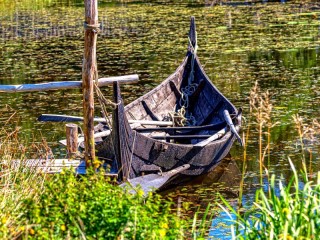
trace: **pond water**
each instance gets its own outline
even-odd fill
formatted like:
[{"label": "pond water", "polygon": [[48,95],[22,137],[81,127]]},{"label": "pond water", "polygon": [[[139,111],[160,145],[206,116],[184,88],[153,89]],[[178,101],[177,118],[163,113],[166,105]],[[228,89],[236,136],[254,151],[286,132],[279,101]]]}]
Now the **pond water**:
[{"label": "pond water", "polygon": [[[141,79],[138,84],[122,86],[122,90],[126,104],[154,87],[175,70],[185,55],[188,42],[187,35],[191,15],[196,17],[199,47],[198,55],[209,77],[221,92],[233,102],[235,106],[244,108],[244,123],[243,132],[248,137],[246,154],[236,142],[231,151],[231,155],[216,173],[197,179],[185,186],[175,189],[171,194],[180,197],[184,203],[191,202],[192,207],[203,206],[216,200],[218,191],[230,201],[236,202],[244,157],[247,164],[245,177],[243,199],[244,205],[250,205],[256,189],[260,187],[258,153],[258,129],[250,113],[249,94],[256,81],[262,93],[269,91],[273,107],[271,121],[278,124],[271,129],[270,140],[270,150],[265,162],[269,174],[275,174],[286,182],[292,174],[288,162],[288,156],[293,160],[297,169],[301,170],[301,146],[292,116],[297,113],[304,118],[305,126],[311,126],[313,120],[319,116],[320,94],[320,4],[315,1],[253,1],[232,1],[222,4],[212,4],[216,1],[188,1],[161,0],[157,1],[99,1],[99,21],[101,25],[97,46],[99,76],[104,77],[138,73]],[[0,5],[0,84],[15,84],[70,80],[81,80],[81,69],[83,50],[83,29],[84,9],[82,0],[33,0],[15,1],[1,0]],[[35,121],[39,115],[45,113],[76,115],[82,115],[82,94],[80,90],[66,90],[34,93],[0,94],[0,120],[4,125],[10,117],[11,122],[6,125],[10,130],[19,125],[21,138],[27,141],[40,142],[44,137],[57,156],[64,156],[65,152],[57,143],[64,135],[64,123],[42,123]],[[216,238],[226,238],[229,230],[226,226],[225,215],[217,209],[210,235]],[[309,174],[320,170],[319,155],[319,142],[313,141],[306,152]],[[104,95],[111,97],[111,88],[104,88]],[[264,148],[268,141],[265,134],[263,140]]]}]

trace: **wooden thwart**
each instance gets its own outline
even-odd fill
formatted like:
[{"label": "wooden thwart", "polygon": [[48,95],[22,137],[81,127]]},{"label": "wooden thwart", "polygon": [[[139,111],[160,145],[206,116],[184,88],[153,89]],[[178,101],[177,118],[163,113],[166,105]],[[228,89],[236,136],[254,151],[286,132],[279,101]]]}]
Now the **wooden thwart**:
[{"label": "wooden thwart", "polygon": [[[39,116],[38,121],[42,121],[61,122],[78,122],[83,121],[83,117],[73,116],[66,115],[48,114],[41,114],[43,115]],[[142,120],[128,120],[130,124],[152,125],[163,126],[172,126],[174,122],[170,121],[162,121]],[[94,118],[94,121],[97,122],[106,122],[106,119],[104,118]]]},{"label": "wooden thwart", "polygon": [[[9,85],[0,85],[0,92],[12,93],[19,92],[26,92],[45,91],[50,90],[69,89],[73,89],[82,88],[82,81],[60,81],[58,82],[53,82],[34,84]],[[134,83],[138,82],[139,78],[137,74],[133,74],[135,75],[128,75],[124,76],[112,77],[102,78],[98,79],[98,86],[101,87],[109,85],[116,81],[129,84],[130,83]]]}]

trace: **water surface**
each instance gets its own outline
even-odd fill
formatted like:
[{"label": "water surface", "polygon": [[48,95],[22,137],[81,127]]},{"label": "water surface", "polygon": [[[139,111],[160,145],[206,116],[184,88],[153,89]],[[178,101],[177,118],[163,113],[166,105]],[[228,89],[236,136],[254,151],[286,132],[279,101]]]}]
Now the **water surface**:
[{"label": "water surface", "polygon": [[[247,154],[248,165],[244,190],[244,203],[250,205],[255,191],[259,187],[258,140],[257,128],[249,115],[249,92],[257,80],[262,92],[270,91],[273,107],[272,122],[279,122],[271,131],[270,155],[265,164],[270,174],[275,173],[286,182],[291,176],[288,161],[288,155],[292,158],[297,168],[301,168],[301,153],[298,136],[291,116],[297,113],[304,118],[307,125],[311,125],[312,120],[318,117],[320,112],[320,59],[319,55],[320,37],[320,6],[316,1],[302,4],[291,1],[264,1],[253,4],[244,4],[240,1],[235,4],[213,5],[199,1],[162,1],[99,1],[99,21],[101,25],[97,46],[99,76],[104,77],[138,73],[141,80],[138,84],[122,86],[122,90],[126,103],[132,101],[157,85],[177,68],[185,55],[188,42],[187,36],[190,16],[196,16],[199,49],[198,55],[208,75],[219,90],[238,107],[242,107],[244,111],[244,133],[250,127]],[[47,0],[36,1],[27,0],[15,2],[3,0],[0,3],[0,84],[38,83],[51,81],[80,80],[83,49],[83,26],[84,10],[82,1],[71,1]],[[8,129],[19,125],[22,139],[39,142],[44,137],[57,156],[64,156],[65,152],[57,143],[64,135],[64,123],[40,123],[35,120],[42,113],[82,115],[82,94],[80,90],[66,90],[34,93],[0,94],[0,121],[4,123],[12,116],[13,123],[7,125]],[[236,202],[238,189],[237,180],[242,169],[243,151],[236,142],[231,152],[231,159],[235,161],[238,171],[230,170],[226,164],[225,174],[218,177],[207,176],[206,181],[198,180],[175,190],[174,194],[181,196],[184,203],[193,202],[194,206],[203,206],[216,200],[219,191],[231,201]],[[314,141],[308,153],[308,168],[311,173],[320,169],[319,163],[318,142]],[[223,238],[225,221],[225,215],[218,214],[213,223],[212,236]],[[104,88],[104,92],[107,97],[111,97],[111,88]],[[99,107],[95,113],[99,116]]]}]

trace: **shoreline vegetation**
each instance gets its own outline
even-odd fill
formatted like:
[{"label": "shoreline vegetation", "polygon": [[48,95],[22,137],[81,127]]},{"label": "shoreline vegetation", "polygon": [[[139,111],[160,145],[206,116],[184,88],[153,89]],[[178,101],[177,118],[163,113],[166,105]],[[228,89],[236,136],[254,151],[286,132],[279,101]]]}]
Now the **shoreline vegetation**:
[{"label": "shoreline vegetation", "polygon": [[[65,169],[61,174],[50,175],[37,173],[36,169],[28,169],[14,166],[14,159],[24,159],[29,156],[28,151],[32,150],[36,156],[44,157],[51,152],[45,141],[40,144],[32,144],[30,148],[22,146],[18,136],[18,128],[8,131],[5,124],[1,131],[0,146],[0,209],[0,238],[5,239],[29,238],[34,239],[62,239],[71,238],[90,239],[94,238],[113,239],[202,239],[207,238],[213,216],[218,211],[217,206],[227,213],[232,222],[230,230],[230,238],[237,239],[295,239],[301,237],[305,239],[316,239],[320,234],[320,173],[308,174],[305,154],[307,150],[306,141],[311,142],[316,138],[319,125],[315,120],[312,126],[308,127],[299,116],[294,116],[294,120],[300,141],[299,147],[301,152],[302,169],[300,175],[288,157],[293,176],[286,185],[282,179],[276,179],[275,175],[269,176],[267,159],[270,152],[270,137],[272,126],[272,103],[269,92],[261,93],[257,82],[250,92],[250,106],[249,121],[243,130],[245,142],[248,143],[250,128],[255,129],[259,137],[257,159],[260,165],[260,187],[256,192],[256,197],[251,206],[242,206],[242,197],[247,161],[244,146],[242,175],[237,206],[233,206],[223,197],[213,205],[209,204],[202,213],[199,209],[193,213],[193,218],[184,213],[184,204],[173,202],[170,196],[166,199],[157,194],[150,194],[145,198],[142,191],[138,189],[135,195],[130,194],[115,184],[114,180],[108,179],[101,173],[90,173],[85,176],[76,176],[72,170]],[[267,177],[267,184],[261,180]]]},{"label": "shoreline vegetation", "polygon": [[[244,106],[244,124],[242,132],[245,145],[243,151],[236,146],[233,155],[241,169],[239,194],[231,200],[224,195],[217,199],[208,198],[201,208],[174,198],[151,194],[145,199],[139,189],[136,195],[127,194],[112,181],[101,174],[90,174],[81,177],[66,169],[62,174],[54,175],[39,174],[34,169],[16,168],[13,159],[44,158],[52,154],[47,141],[33,143],[34,133],[26,132],[21,134],[19,126],[23,125],[22,129],[31,129],[31,121],[21,121],[22,117],[29,119],[30,104],[39,104],[33,109],[48,109],[53,102],[57,106],[68,105],[68,109],[80,112],[79,101],[75,93],[68,95],[67,101],[54,102],[64,94],[40,95],[41,101],[16,96],[12,102],[5,97],[2,103],[11,105],[1,109],[2,116],[0,130],[0,239],[187,239],[216,239],[211,220],[220,213],[226,213],[231,225],[226,226],[227,219],[219,227],[228,229],[228,238],[239,239],[318,239],[320,234],[320,173],[313,170],[319,155],[320,123],[308,116],[319,116],[319,59],[318,55],[319,41],[319,3],[314,0],[295,1],[285,4],[275,3],[252,6],[253,12],[227,6],[217,6],[215,11],[208,7],[199,12],[194,8],[170,11],[162,4],[156,9],[166,21],[172,23],[168,29],[172,32],[177,18],[168,17],[194,14],[213,24],[211,29],[198,28],[208,40],[200,48],[209,52],[206,69],[213,69],[212,79],[220,84],[227,94],[236,93],[235,99]],[[2,25],[1,46],[5,63],[1,73],[9,79],[2,80],[12,83],[24,78],[30,83],[50,79],[61,80],[66,76],[77,79],[81,69],[83,23],[78,16],[84,0],[69,0],[65,1],[41,0],[34,4],[33,0],[15,1],[0,1],[0,7],[7,13]],[[156,15],[153,4],[145,9],[137,11],[138,7],[128,8],[127,16],[113,8],[114,21],[107,21],[109,15],[101,13],[101,21],[105,27],[100,34],[108,41],[109,52],[115,51],[114,62],[107,63],[115,69],[102,68],[107,74],[119,71],[115,66],[119,61],[120,69],[139,71],[153,80],[167,74],[164,70],[168,65],[174,67],[173,61],[165,63],[155,56],[166,59],[165,54],[173,55],[170,49],[179,48],[179,36],[167,35],[175,45],[165,45],[162,51],[156,51],[161,42],[148,39],[163,39],[156,34],[160,25],[145,25],[155,21],[144,16]],[[145,85],[127,90],[129,99],[154,86],[146,81]],[[254,176],[253,187],[255,198],[249,200],[245,193],[249,174]],[[54,6],[61,10],[61,15],[69,14],[68,23],[52,14]],[[137,1],[102,1],[101,5],[118,3],[125,4]],[[210,4],[221,1],[189,1],[193,4]],[[137,35],[143,40],[132,45],[130,39]],[[139,58],[136,68],[124,65]],[[290,148],[275,146],[291,140]],[[132,57],[125,61],[121,57],[126,51]],[[151,65],[150,54],[160,65]],[[53,60],[44,49],[52,48]],[[79,5],[79,9],[67,9],[69,5]],[[256,83],[250,92],[251,87],[258,78],[261,87]],[[9,115],[15,109],[19,109],[20,113]],[[101,59],[110,59],[109,55],[105,56],[100,55]],[[258,165],[257,171],[253,170],[252,165]],[[55,36],[64,39],[56,42]],[[281,140],[275,140],[281,133]]]},{"label": "shoreline vegetation", "polygon": [[[83,176],[76,175],[72,169],[65,169],[59,174],[51,174],[39,173],[36,168],[23,168],[23,160],[31,156],[40,159],[51,153],[45,141],[39,144],[31,144],[30,148],[22,146],[18,136],[18,127],[9,132],[5,123],[0,134],[0,239],[7,239],[176,239],[193,238],[202,239],[209,229],[206,219],[210,210],[209,206],[199,224],[196,218],[189,220],[183,216],[183,204],[176,208],[170,198],[164,199],[158,194],[149,193],[146,198],[141,188],[136,190],[137,194],[132,194],[117,185],[114,179],[107,178],[102,171],[98,173],[90,172]],[[21,164],[17,167],[15,159],[21,159]]]}]

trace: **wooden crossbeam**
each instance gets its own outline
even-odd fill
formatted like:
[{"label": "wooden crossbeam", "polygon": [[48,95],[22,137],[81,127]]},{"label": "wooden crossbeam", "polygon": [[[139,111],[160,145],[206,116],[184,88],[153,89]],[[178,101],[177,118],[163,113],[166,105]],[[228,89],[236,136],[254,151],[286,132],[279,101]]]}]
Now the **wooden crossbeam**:
[{"label": "wooden crossbeam", "polygon": [[[58,82],[53,82],[34,84],[9,85],[0,85],[0,92],[12,93],[21,92],[26,92],[47,91],[51,90],[68,89],[73,89],[82,88],[82,81],[60,81]],[[101,87],[113,84],[113,82],[117,81],[121,83],[124,83],[129,84],[138,82],[139,78],[137,74],[132,74],[134,75],[129,75],[113,77],[102,78],[98,79],[98,86]]]}]

